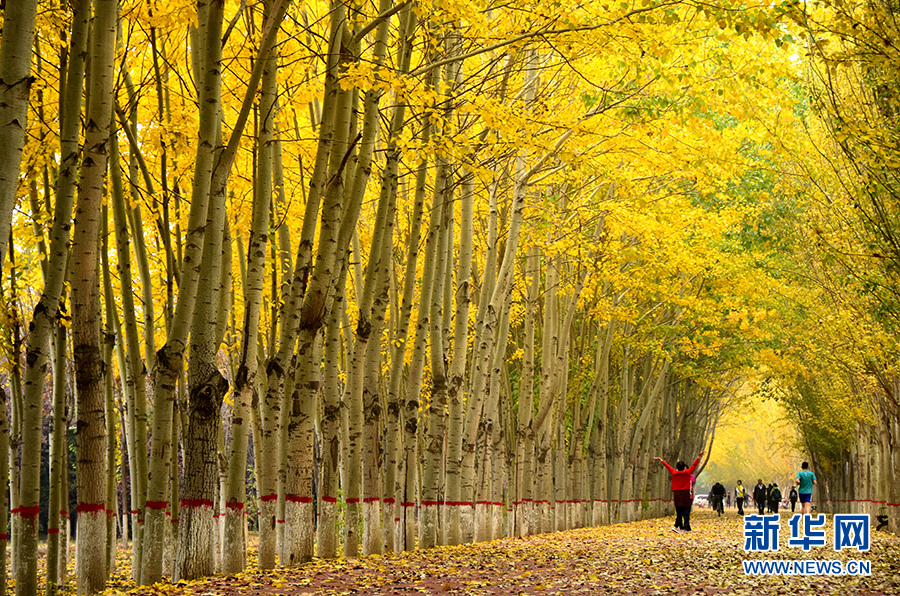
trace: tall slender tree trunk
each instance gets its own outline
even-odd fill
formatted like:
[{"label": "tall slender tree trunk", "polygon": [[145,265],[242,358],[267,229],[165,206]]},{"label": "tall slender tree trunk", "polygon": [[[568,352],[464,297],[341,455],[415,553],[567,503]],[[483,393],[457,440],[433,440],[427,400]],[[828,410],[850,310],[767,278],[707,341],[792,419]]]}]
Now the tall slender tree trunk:
[{"label": "tall slender tree trunk", "polygon": [[71,221],[77,171],[82,89],[90,12],[90,0],[81,0],[74,7],[70,41],[68,72],[60,116],[60,135],[61,159],[47,265],[47,274],[43,293],[32,315],[24,379],[21,421],[22,448],[17,502],[14,508],[18,513],[18,520],[13,519],[13,528],[19,528],[15,550],[16,559],[16,592],[18,596],[31,596],[37,592],[37,530],[39,509],[42,413],[42,405],[50,336],[54,332],[67,267],[69,232]]},{"label": "tall slender tree trunk", "polygon": [[324,338],[324,372],[322,430],[322,470],[318,504],[319,510],[317,529],[317,555],[323,558],[333,558],[337,555],[338,543],[337,528],[339,512],[337,502],[339,494],[341,429],[342,406],[341,401],[342,389],[340,381],[341,343],[341,327],[345,306],[345,294],[344,289],[348,267],[345,265],[338,283]]},{"label": "tall slender tree trunk", "polygon": [[532,426],[534,403],[535,326],[540,286],[540,249],[532,245],[527,251],[525,275],[526,279],[526,298],[524,328],[523,364],[519,392],[517,423],[515,496],[513,505],[514,525],[514,536],[525,536],[533,533],[533,514],[534,508],[533,481],[534,430]]},{"label": "tall slender tree trunk", "polygon": [[[394,494],[399,506],[398,539],[401,550],[413,550],[416,546],[417,515],[415,510],[417,498],[416,493],[417,431],[419,399],[418,395],[421,379],[421,363],[424,356],[424,341],[428,339],[423,330],[420,337],[418,322],[414,342],[413,362],[410,369],[406,403],[402,403],[401,393],[406,347],[414,296],[419,247],[426,189],[427,160],[424,156],[418,165],[416,179],[404,279],[404,287],[400,318],[392,356],[392,370],[387,400],[389,425],[396,410],[396,422],[388,427],[388,445],[401,443],[403,454],[395,469],[397,480]],[[423,142],[428,142],[431,132],[430,118],[426,115],[422,133]],[[424,303],[424,288],[420,303]],[[414,12],[409,19],[414,21]]]},{"label": "tall slender tree trunk", "polygon": [[[137,311],[133,293],[132,261],[130,252],[129,223],[128,210],[121,173],[122,168],[115,122],[110,133],[110,157],[111,203],[112,207],[123,314],[118,352],[124,358],[119,366],[126,398],[130,442],[129,455],[131,465],[132,497],[133,508],[132,527],[134,532],[132,573],[136,579],[140,579],[144,552],[143,537],[147,528],[164,522],[165,503],[167,483],[151,483],[149,496],[147,488],[148,472],[147,451],[144,447],[147,443],[147,397],[146,368],[141,353],[137,322]],[[143,230],[131,229],[142,284],[150,284],[149,265],[139,256],[145,251],[143,245]],[[152,287],[145,287],[143,310],[152,317]],[[145,342],[148,356],[152,356],[153,342]],[[132,180],[132,192],[137,192],[136,181]],[[148,192],[153,195],[153,188],[148,179]],[[134,143],[131,150],[133,157],[138,150]],[[130,140],[132,136],[127,128],[123,128]],[[137,206],[133,210],[141,217]],[[163,413],[155,412],[155,416]]]},{"label": "tall slender tree trunk", "polygon": [[[263,73],[260,106],[261,116],[258,147],[258,167],[247,259],[247,271],[244,283],[244,318],[241,357],[235,382],[235,406],[226,495],[224,556],[223,569],[224,573],[235,573],[243,570],[246,563],[246,545],[242,542],[244,538],[246,489],[245,479],[251,402],[255,402],[254,393],[257,388],[259,322],[265,271],[266,249],[272,194],[272,175],[273,151],[278,148],[274,142],[274,116],[277,85],[277,55],[274,49],[260,58],[267,62]],[[272,4],[271,0],[264,5],[264,14],[271,12]]]},{"label": "tall slender tree trunk", "polygon": [[76,543],[78,565],[78,593],[93,594],[104,590],[107,576],[106,483],[107,479],[106,466],[105,379],[108,363],[104,361],[100,331],[100,298],[99,247],[101,210],[109,155],[110,126],[113,110],[114,60],[118,13],[118,0],[97,0],[91,32],[90,68],[87,89],[89,101],[86,118],[84,150],[73,234],[72,253],[72,321],[77,407],[76,433],[78,510],[78,539]]},{"label": "tall slender tree trunk", "polygon": [[469,314],[470,306],[470,281],[472,265],[474,225],[473,209],[474,181],[472,174],[464,173],[460,198],[460,234],[455,293],[455,313],[453,337],[453,349],[449,371],[448,392],[448,445],[446,462],[446,506],[448,514],[446,544],[456,545],[462,542],[461,527],[462,510],[471,510],[473,504],[462,501],[460,478],[460,468],[462,456],[462,435],[464,428],[464,386],[468,347]]},{"label": "tall slender tree trunk", "polygon": [[68,448],[65,425],[66,419],[66,369],[67,365],[66,350],[66,328],[62,325],[58,325],[52,344],[54,355],[52,361],[53,377],[52,431],[49,442],[50,456],[49,476],[50,488],[48,499],[48,526],[46,578],[48,596],[52,596],[58,592],[61,538],[60,532],[65,530],[65,520],[61,519],[60,502],[64,475],[68,472],[66,463]]},{"label": "tall slender tree trunk", "polygon": [[3,16],[3,35],[0,39],[0,154],[4,155],[0,163],[0,256],[6,254],[7,242],[10,237],[13,210],[16,204],[22,154],[25,141],[26,123],[30,91],[33,80],[31,76],[32,48],[38,2],[34,0],[18,0],[6,4]]},{"label": "tall slender tree trunk", "polygon": [[214,517],[216,492],[219,480],[219,468],[218,464],[220,413],[223,398],[228,389],[228,382],[219,371],[216,360],[218,349],[217,326],[222,314],[219,293],[225,290],[221,285],[222,251],[223,231],[225,226],[225,197],[223,188],[215,190],[210,199],[208,220],[198,289],[192,324],[188,378],[188,426],[185,433],[185,476],[180,515],[178,545],[176,557],[175,579],[193,579],[214,573],[216,560],[215,535],[217,531]]},{"label": "tall slender tree trunk", "polygon": [[274,567],[278,529],[277,500],[278,470],[281,466],[276,455],[282,452],[281,441],[288,414],[283,409],[286,379],[290,374],[290,366],[301,325],[301,309],[309,280],[320,204],[328,181],[328,164],[334,137],[334,125],[338,101],[337,65],[340,57],[340,45],[344,34],[346,13],[343,5],[333,3],[324,95],[324,107],[319,124],[319,136],[313,173],[311,178],[294,270],[289,284],[282,293],[283,307],[279,321],[280,329],[278,345],[274,346],[266,368],[266,395],[261,405],[263,453],[268,454],[266,461],[260,463],[261,510],[259,569]]},{"label": "tall slender tree trunk", "polygon": [[443,225],[445,211],[450,209],[445,193],[448,173],[446,163],[436,162],[438,171],[443,173],[435,183],[430,221],[426,238],[425,271],[423,278],[417,332],[417,344],[422,333],[422,357],[424,361],[424,333],[430,338],[431,394],[428,402],[422,461],[419,532],[419,548],[430,548],[439,544],[438,528],[442,498],[441,481],[443,464],[446,393],[446,374],[443,352],[441,317],[442,288],[446,253],[444,242],[446,235]]},{"label": "tall slender tree trunk", "polygon": [[10,427],[7,412],[9,397],[5,389],[0,388],[0,593],[6,594],[7,584],[7,549],[9,538],[7,531],[9,520],[9,463],[8,456]]}]

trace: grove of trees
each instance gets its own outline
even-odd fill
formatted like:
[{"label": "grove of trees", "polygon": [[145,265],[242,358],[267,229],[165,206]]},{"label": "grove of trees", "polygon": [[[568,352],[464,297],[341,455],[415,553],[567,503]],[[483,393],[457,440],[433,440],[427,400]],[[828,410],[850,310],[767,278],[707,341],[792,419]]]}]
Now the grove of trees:
[{"label": "grove of trees", "polygon": [[[0,288],[3,403],[0,421],[0,517],[0,593],[11,573],[19,596],[56,592],[65,579],[70,537],[74,537],[78,593],[102,592],[115,562],[117,536],[132,540],[132,575],[140,585],[245,569],[249,530],[258,531],[260,570],[330,557],[397,551],[640,519],[669,513],[668,475],[651,458],[686,459],[712,447],[720,413],[758,395],[781,400],[800,430],[799,444],[818,471],[825,509],[888,514],[892,531],[900,527],[900,411],[896,327],[900,310],[898,68],[896,3],[877,0],[759,3],[653,0],[570,2],[197,0],[5,0],[0,45]],[[47,555],[39,567],[38,541],[46,535]]]}]

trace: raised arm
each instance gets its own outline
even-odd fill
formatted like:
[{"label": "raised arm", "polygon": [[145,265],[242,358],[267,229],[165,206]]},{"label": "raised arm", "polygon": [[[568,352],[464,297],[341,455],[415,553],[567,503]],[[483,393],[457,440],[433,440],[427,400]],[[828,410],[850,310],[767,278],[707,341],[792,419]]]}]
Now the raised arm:
[{"label": "raised arm", "polygon": [[687,471],[690,473],[693,473],[698,465],[700,461],[700,460],[705,453],[705,452],[701,451],[693,463]]},{"label": "raised arm", "polygon": [[656,460],[660,462],[667,468],[670,473],[670,474],[674,472],[675,471],[673,467],[671,466],[665,461],[659,457],[654,457],[654,460]]}]

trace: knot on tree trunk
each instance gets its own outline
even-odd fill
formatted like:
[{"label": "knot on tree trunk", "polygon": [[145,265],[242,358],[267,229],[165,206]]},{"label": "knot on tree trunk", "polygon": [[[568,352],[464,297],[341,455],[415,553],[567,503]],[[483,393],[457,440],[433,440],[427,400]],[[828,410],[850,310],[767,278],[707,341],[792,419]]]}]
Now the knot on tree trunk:
[{"label": "knot on tree trunk", "polygon": [[267,376],[273,375],[279,376],[283,376],[284,370],[277,361],[273,358],[268,361],[266,368],[266,372]]},{"label": "knot on tree trunk", "polygon": [[214,370],[211,374],[198,385],[191,389],[190,396],[190,407],[193,413],[202,418],[208,419],[218,417],[219,413],[224,397],[228,390],[229,386],[227,379],[224,378],[218,370]]}]

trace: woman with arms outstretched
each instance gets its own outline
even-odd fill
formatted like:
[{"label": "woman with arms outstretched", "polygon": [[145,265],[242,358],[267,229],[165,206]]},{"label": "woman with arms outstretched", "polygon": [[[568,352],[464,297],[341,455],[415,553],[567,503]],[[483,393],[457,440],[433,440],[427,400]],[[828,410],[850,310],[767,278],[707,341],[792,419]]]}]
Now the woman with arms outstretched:
[{"label": "woman with arms outstretched", "polygon": [[690,524],[690,515],[692,503],[691,490],[691,476],[705,452],[700,452],[693,464],[688,468],[683,461],[678,461],[674,468],[659,457],[654,458],[662,463],[668,470],[671,476],[676,512],[676,519],[673,531],[678,532],[688,532],[692,531]]}]

